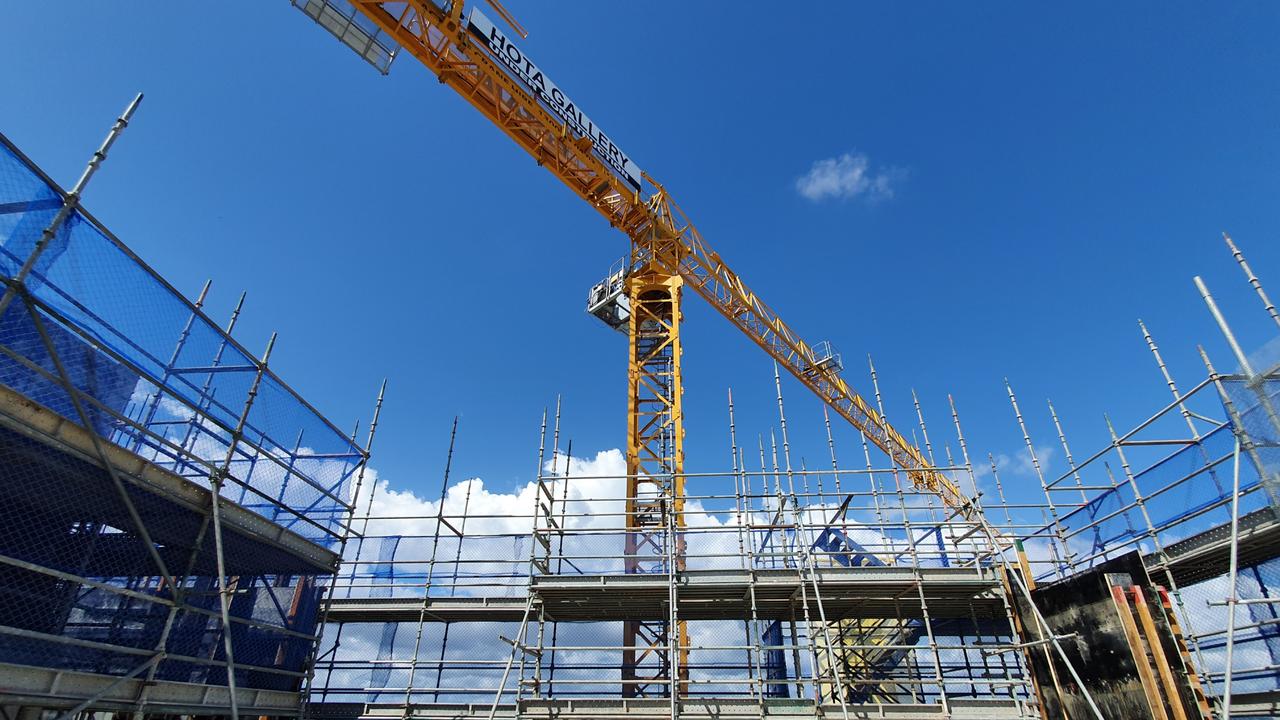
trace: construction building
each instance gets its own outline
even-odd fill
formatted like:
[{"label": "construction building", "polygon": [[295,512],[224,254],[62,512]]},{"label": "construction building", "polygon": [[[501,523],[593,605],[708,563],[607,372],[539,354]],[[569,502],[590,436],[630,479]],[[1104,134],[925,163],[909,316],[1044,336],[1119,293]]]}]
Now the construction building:
[{"label": "construction building", "polygon": [[320,612],[350,532],[351,494],[367,459],[367,450],[329,422],[268,368],[270,346],[259,356],[231,339],[236,316],[223,328],[202,312],[203,293],[194,303],[175,290],[78,204],[81,192],[134,111],[134,100],[72,191],[64,191],[0,135],[0,251],[4,288],[0,306],[0,619],[0,705],[7,716],[38,717],[40,708],[70,716],[90,708],[147,714],[296,715],[319,631]]},{"label": "construction building", "polygon": [[[1074,452],[1052,403],[1043,409],[1058,437],[1033,439],[1014,389],[1007,386],[1011,417],[1039,481],[1043,502],[1008,502],[997,462],[967,444],[962,415],[953,401],[931,429],[919,399],[905,433],[888,423],[876,368],[868,362],[865,398],[852,389],[845,363],[829,342],[807,344],[713,252],[667,192],[579,112],[515,44],[523,29],[497,2],[490,2],[506,29],[463,3],[296,0],[292,3],[383,73],[405,51],[431,70],[631,240],[631,255],[590,292],[587,311],[628,337],[628,445],[620,472],[579,472],[558,405],[543,416],[522,508],[498,515],[471,509],[474,481],[451,479],[452,447],[431,513],[377,512],[377,483],[364,483],[382,396],[365,433],[338,429],[269,370],[270,349],[252,354],[202,311],[206,289],[192,302],[176,291],[79,205],[82,192],[138,104],[126,110],[74,188],[65,192],[5,139],[0,150],[0,454],[0,708],[7,718],[70,717],[90,714],[438,718],[1209,718],[1280,716],[1280,515],[1280,363],[1246,355],[1204,283],[1196,284],[1233,352],[1221,373],[1206,354],[1204,379],[1187,389],[1172,377],[1151,334],[1140,328],[1171,401],[1132,429],[1108,427],[1112,442],[1089,456]],[[725,403],[724,465],[699,470],[684,467],[679,324],[685,291],[708,302],[773,358],[774,427],[739,428],[731,392]],[[792,453],[783,372],[821,398],[828,456],[813,467]],[[1280,317],[1240,250],[1227,238],[1232,253],[1277,329]],[[1046,442],[1060,447],[1069,469],[1050,477],[1036,456]],[[858,443],[838,444],[832,424],[853,426]],[[979,492],[978,475],[986,475],[996,492]]]}]

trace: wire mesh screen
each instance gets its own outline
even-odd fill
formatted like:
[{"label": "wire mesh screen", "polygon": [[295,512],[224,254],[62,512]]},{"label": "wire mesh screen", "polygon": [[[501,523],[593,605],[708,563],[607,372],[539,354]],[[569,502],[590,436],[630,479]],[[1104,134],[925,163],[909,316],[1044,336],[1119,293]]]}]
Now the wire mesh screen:
[{"label": "wire mesh screen", "polygon": [[[1280,680],[1275,669],[1280,663],[1280,605],[1263,602],[1239,605],[1233,629],[1232,688],[1233,695],[1280,690]],[[1229,595],[1229,578],[1225,574],[1181,589],[1182,599],[1187,609],[1183,622],[1187,630],[1195,635],[1195,657],[1208,681],[1208,692],[1221,696],[1224,689],[1228,632],[1228,613],[1224,601]],[[1280,600],[1280,560],[1272,560],[1261,564],[1240,568],[1235,587],[1237,597],[1243,600]]]},{"label": "wire mesh screen", "polygon": [[1231,406],[1236,411],[1232,422],[1237,422],[1242,432],[1250,441],[1245,456],[1262,482],[1272,505],[1280,504],[1280,378],[1273,377],[1268,378],[1236,379],[1224,381],[1224,387]]},{"label": "wire mesh screen", "polygon": [[[1040,531],[1042,537],[1061,535],[1071,556],[1073,571],[1092,567],[1137,547],[1145,553],[1157,552],[1156,542],[1167,545],[1228,521],[1231,482],[1229,463],[1235,441],[1231,425],[1222,425],[1156,461],[1146,467],[1134,470],[1118,467],[1110,471],[1111,488],[1102,490]],[[1265,500],[1250,496],[1245,502],[1246,510],[1257,509]],[[1241,488],[1247,493],[1257,485],[1257,477],[1249,477]],[[1054,572],[1044,572],[1042,578],[1052,577]]]},{"label": "wire mesh screen", "polygon": [[387,73],[399,49],[399,45],[366,17],[357,12],[348,0],[292,0],[293,5],[324,28],[382,73]]}]

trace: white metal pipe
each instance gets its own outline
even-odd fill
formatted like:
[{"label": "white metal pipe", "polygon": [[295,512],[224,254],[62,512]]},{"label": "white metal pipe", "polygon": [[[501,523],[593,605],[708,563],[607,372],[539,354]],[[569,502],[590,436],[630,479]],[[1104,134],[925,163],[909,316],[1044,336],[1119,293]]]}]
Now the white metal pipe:
[{"label": "white metal pipe", "polygon": [[1238,528],[1239,476],[1241,443],[1237,436],[1233,458],[1233,475],[1231,521],[1231,532],[1229,550],[1229,561],[1227,609],[1227,631],[1225,657],[1225,671],[1222,698],[1224,719],[1229,720],[1231,716],[1233,657],[1235,640],[1234,625],[1237,600],[1238,552]]}]

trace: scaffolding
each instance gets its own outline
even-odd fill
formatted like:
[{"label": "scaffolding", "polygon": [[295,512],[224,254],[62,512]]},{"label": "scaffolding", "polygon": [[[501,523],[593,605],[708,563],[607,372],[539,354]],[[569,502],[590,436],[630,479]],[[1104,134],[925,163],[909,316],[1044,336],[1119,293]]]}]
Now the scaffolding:
[{"label": "scaffolding", "polygon": [[1155,592],[1146,601],[1164,607],[1179,644],[1166,660],[1173,670],[1187,675],[1205,710],[1235,717],[1270,717],[1280,709],[1280,520],[1277,510],[1280,463],[1280,424],[1273,409],[1280,403],[1280,368],[1221,374],[1205,358],[1207,377],[1185,393],[1178,390],[1147,328],[1140,327],[1174,400],[1128,431],[1118,433],[1107,420],[1111,444],[1077,463],[1052,403],[1047,406],[1069,469],[1043,484],[1045,503],[1012,508],[1005,526],[1022,537],[1032,575],[1038,583],[1057,584],[1130,556],[1139,564],[1132,574],[1144,576]]},{"label": "scaffolding", "polygon": [[320,612],[350,529],[351,497],[368,459],[368,450],[323,417],[267,367],[272,341],[259,358],[230,337],[240,306],[224,330],[202,311],[209,284],[192,303],[143,262],[80,205],[81,194],[139,104],[140,95],[121,116],[75,186],[65,192],[7,139],[0,135],[0,560],[0,715],[31,717],[54,711],[62,718],[102,709],[147,714],[297,715],[320,628]]},{"label": "scaffolding", "polygon": [[[520,495],[523,511],[493,515],[471,510],[472,480],[451,485],[447,468],[434,518],[387,514],[360,517],[368,532],[351,544],[331,601],[310,697],[315,716],[590,717],[812,716],[817,713],[842,717],[1036,717],[1034,689],[1026,670],[1027,644],[1019,640],[1001,543],[986,524],[967,518],[911,484],[897,468],[875,464],[869,442],[856,448],[866,465],[841,467],[827,417],[830,469],[798,469],[791,455],[780,381],[775,373],[780,435],[758,436],[752,449],[738,442],[731,394],[728,407],[729,470],[686,473],[686,502],[657,511],[667,562],[646,573],[629,572],[628,552],[636,552],[626,515],[656,503],[627,503],[627,475],[570,475],[571,447],[561,447],[560,407],[541,427],[536,480]],[[661,697],[628,698],[627,682],[665,682],[627,677],[623,624],[638,619],[686,623],[689,638],[666,653],[682,660]],[[957,414],[952,417],[965,460],[938,470],[973,482]],[[419,535],[393,530],[407,525],[424,529]]]},{"label": "scaffolding", "polygon": [[[259,358],[231,338],[241,306],[222,329],[203,310],[208,288],[188,302],[80,206],[80,195],[137,106],[134,101],[71,191],[63,191],[0,135],[0,633],[0,709],[52,710],[67,718],[91,712],[363,718],[838,717],[843,718],[1270,717],[1280,715],[1280,360],[1246,356],[1204,282],[1195,283],[1232,353],[1232,370],[1220,373],[1202,349],[1205,378],[1184,392],[1144,323],[1138,328],[1172,400],[1126,431],[1104,421],[1111,442],[1090,456],[1075,456],[1053,402],[1033,413],[1006,381],[1011,420],[1040,496],[1008,498],[999,462],[987,454],[980,478],[953,401],[946,433],[930,432],[921,400],[912,392],[915,443],[934,470],[974,496],[962,511],[918,487],[866,438],[846,448],[822,416],[827,458],[815,469],[794,454],[781,378],[776,367],[769,390],[778,415],[766,432],[741,434],[728,393],[723,468],[659,477],[680,501],[620,473],[578,473],[559,404],[540,421],[534,478],[502,513],[473,510],[479,480],[452,480],[455,420],[438,499],[427,514],[374,513],[377,484],[362,487],[382,400],[380,392],[363,444],[325,419],[268,368],[273,339]],[[648,625],[686,630],[649,638],[652,657],[634,657],[627,630]],[[1068,469],[1051,475],[1035,428],[1048,423]],[[1278,328],[1280,316],[1238,248],[1227,238],[1232,255]],[[876,368],[867,365],[877,411],[886,416]],[[643,661],[670,671],[636,675]]]},{"label": "scaffolding", "polygon": [[[495,516],[467,511],[472,484],[444,485],[434,516],[400,517],[365,513],[361,537],[347,557],[311,696],[315,714],[340,716],[758,716],[782,714],[898,717],[1149,717],[1156,720],[1267,712],[1276,659],[1237,669],[1236,656],[1270,652],[1269,625],[1236,626],[1238,609],[1269,610],[1276,480],[1265,456],[1280,425],[1269,385],[1277,370],[1251,368],[1202,282],[1196,282],[1241,366],[1239,374],[1217,374],[1181,395],[1145,326],[1142,331],[1175,402],[1123,435],[1107,421],[1111,445],[1077,465],[1055,409],[1048,410],[1071,469],[1053,479],[1011,385],[1005,387],[1039,498],[1006,500],[995,459],[990,462],[1004,524],[988,520],[954,403],[955,438],[935,454],[919,398],[912,396],[919,433],[910,442],[888,424],[873,367],[877,413],[836,374],[845,364],[827,341],[810,348],[715,255],[662,186],[614,164],[565,114],[525,56],[477,12],[464,21],[462,3],[296,0],[292,3],[383,73],[402,46],[632,240],[629,267],[593,287],[587,309],[617,330],[630,320],[626,468],[620,474],[570,477],[557,412],[548,449],[544,418],[537,473],[519,497],[524,507]],[[768,439],[740,445],[729,401],[729,470],[686,471],[681,387],[680,298],[685,282],[862,433],[866,469],[841,469],[827,420],[831,468],[813,472],[794,462],[776,369],[778,417]],[[1274,321],[1280,317],[1237,248],[1231,250]],[[1224,602],[1225,626],[1206,632],[1204,611]],[[498,3],[491,3],[518,35],[525,32]]]},{"label": "scaffolding", "polygon": [[[921,444],[930,462],[959,486],[973,488],[977,512],[963,517],[911,483],[868,443],[839,449],[824,411],[829,465],[815,470],[793,460],[781,383],[775,371],[777,426],[745,443],[739,435],[730,391],[727,416],[728,470],[686,473],[684,503],[627,503],[627,475],[571,475],[572,443],[561,444],[560,406],[542,419],[535,480],[519,493],[516,511],[485,515],[471,506],[478,480],[450,481],[453,441],[438,500],[431,515],[371,514],[372,498],[359,522],[367,532],[349,546],[334,592],[309,697],[315,717],[954,717],[1270,717],[1280,711],[1280,575],[1280,476],[1280,364],[1257,370],[1237,351],[1237,372],[1220,373],[1205,359],[1206,377],[1186,392],[1178,388],[1148,328],[1139,325],[1172,401],[1126,432],[1106,421],[1111,444],[1078,461],[1052,401],[1044,409],[1068,469],[1051,477],[1018,397],[1006,382],[1013,422],[1043,500],[1008,499],[996,459],[984,457],[982,493],[954,402],[948,408],[954,426],[936,459],[921,402],[912,395]],[[687,625],[687,640],[666,639],[665,655],[682,663],[666,680],[661,697],[629,697],[623,623],[639,619]],[[650,511],[666,560],[647,573],[628,572],[628,512]],[[1233,348],[1239,348],[1206,288],[1201,291]],[[1233,244],[1231,250],[1275,319],[1261,286]],[[877,407],[884,412],[876,369],[869,366]],[[852,451],[857,466],[838,460]]]}]

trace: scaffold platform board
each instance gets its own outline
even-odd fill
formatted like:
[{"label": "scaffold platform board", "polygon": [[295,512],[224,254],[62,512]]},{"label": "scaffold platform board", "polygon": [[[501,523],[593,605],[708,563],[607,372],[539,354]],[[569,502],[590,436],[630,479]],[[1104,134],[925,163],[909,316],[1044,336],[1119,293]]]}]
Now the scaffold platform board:
[{"label": "scaffold platform board", "polygon": [[[146,683],[143,678],[131,677],[121,678],[108,675],[0,663],[0,677],[4,677],[5,687],[1,696],[5,704],[30,705],[48,709],[68,709],[76,707],[89,698],[94,698],[92,705],[98,710],[128,712],[139,709],[137,699],[145,686],[147,698],[147,712],[158,714],[189,714],[192,708],[199,708],[208,715],[228,715],[231,707],[229,690],[226,686],[157,680]],[[297,716],[299,712],[299,693],[241,687],[236,690],[240,713],[260,716]]]},{"label": "scaffold platform board", "polygon": [[[822,611],[827,619],[921,617],[921,592],[932,617],[992,618],[1003,612],[998,593],[1000,581],[992,568],[909,568],[869,566],[818,568],[815,572]],[[795,569],[761,570],[691,570],[676,575],[679,617],[690,620],[738,620],[752,615],[752,585],[754,590],[756,616],[762,619],[789,619],[807,610],[813,618],[819,617],[819,602],[810,579],[802,579]],[[530,589],[547,618],[557,621],[591,621],[666,617],[670,578],[664,574],[634,574],[626,575],[565,575],[535,576]],[[430,621],[520,621],[525,609],[524,597],[429,597],[424,610],[422,597],[386,598],[340,598],[332,600],[327,617],[330,622],[417,622],[421,616]]]},{"label": "scaffold platform board", "polygon": [[[669,699],[634,699],[585,699],[529,700],[498,705],[495,713],[492,703],[409,705],[345,703],[313,703],[308,706],[306,717],[318,720],[386,720],[406,718],[412,720],[480,720],[492,717],[507,720],[554,720],[559,718],[649,720],[671,719],[672,706]],[[852,720],[933,720],[943,718],[954,720],[1017,720],[1037,717],[1025,704],[1006,700],[953,699],[946,708],[938,704],[849,704],[843,707],[834,703],[816,704],[812,701],[769,697],[761,702],[748,698],[687,698],[679,701],[679,717],[691,720],[707,720],[759,718],[848,718]]]},{"label": "scaffold platform board", "polygon": [[[5,471],[14,481],[0,482],[0,508],[48,508],[48,497],[57,496],[56,513],[79,522],[94,520],[122,529],[132,527],[99,456],[98,447],[123,483],[164,559],[179,568],[187,559],[186,552],[211,506],[209,485],[181,476],[115,444],[97,439],[92,432],[10,389],[0,385],[0,447],[4,448]],[[251,575],[267,573],[334,573],[340,560],[337,554],[223,496],[220,502],[228,575]],[[112,560],[129,561],[134,552],[93,552],[97,566],[86,568],[88,576],[115,577],[130,575],[134,567],[110,567]],[[212,542],[203,544],[192,566],[195,574],[216,572]],[[93,542],[138,543],[131,533],[92,537]],[[21,477],[42,477],[42,483],[21,482]],[[66,550],[66,541],[48,545]],[[50,528],[61,533],[60,525]]]}]

